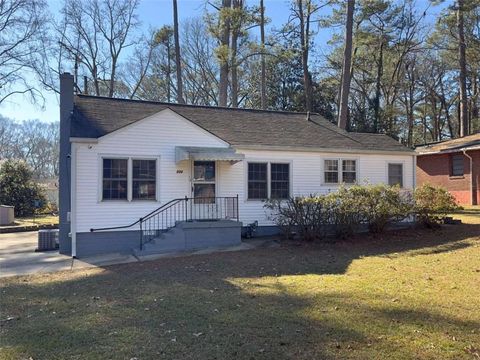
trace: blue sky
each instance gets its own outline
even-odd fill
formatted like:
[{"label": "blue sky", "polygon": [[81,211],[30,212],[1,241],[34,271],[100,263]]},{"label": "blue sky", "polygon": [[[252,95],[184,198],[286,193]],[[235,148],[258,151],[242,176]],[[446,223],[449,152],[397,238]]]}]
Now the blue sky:
[{"label": "blue sky", "polygon": [[[8,102],[0,107],[0,114],[18,121],[29,119],[40,119],[43,121],[58,121],[59,117],[58,102],[57,97],[52,93],[44,92],[45,104],[44,108],[40,108],[38,105],[32,104],[26,99],[20,96],[11,98]],[[142,29],[157,28],[163,25],[172,23],[172,0],[141,0],[138,14],[142,24]],[[288,20],[290,4],[290,0],[264,0],[266,11],[266,16],[272,20],[270,27],[279,27]],[[205,0],[178,0],[179,20],[203,15]],[[326,48],[326,42],[331,32],[327,28],[319,32],[316,39],[316,50],[320,52]],[[57,0],[49,0],[50,11],[55,14],[61,6],[62,2]],[[441,8],[437,7],[429,9],[429,17],[433,19],[439,12]],[[420,9],[424,9],[430,0],[418,0],[417,3]],[[247,0],[247,4],[253,4],[259,2],[256,0]]]}]

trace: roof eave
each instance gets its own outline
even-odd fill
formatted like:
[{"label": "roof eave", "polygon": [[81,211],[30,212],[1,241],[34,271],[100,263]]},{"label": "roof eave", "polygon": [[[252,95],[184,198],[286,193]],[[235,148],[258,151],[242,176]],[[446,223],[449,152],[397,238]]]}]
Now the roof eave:
[{"label": "roof eave", "polygon": [[417,155],[421,156],[426,155],[432,155],[456,153],[465,151],[469,151],[480,150],[480,145],[471,147],[466,147],[451,149],[447,149],[432,151],[426,151],[424,152],[416,150]]},{"label": "roof eave", "polygon": [[401,155],[408,155],[413,156],[418,154],[412,150],[402,150],[370,149],[340,148],[313,147],[303,146],[276,146],[272,145],[232,144],[232,147],[236,149],[253,150],[260,150],[283,151],[313,152],[341,153],[364,154],[378,154]]}]

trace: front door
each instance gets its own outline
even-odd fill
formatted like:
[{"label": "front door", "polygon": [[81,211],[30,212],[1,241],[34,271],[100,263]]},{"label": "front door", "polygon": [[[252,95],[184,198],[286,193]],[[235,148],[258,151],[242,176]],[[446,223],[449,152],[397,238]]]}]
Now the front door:
[{"label": "front door", "polygon": [[192,192],[193,202],[190,204],[191,208],[191,218],[194,220],[205,220],[209,219],[213,220],[218,218],[217,214],[216,199],[216,165],[215,161],[193,161]]}]

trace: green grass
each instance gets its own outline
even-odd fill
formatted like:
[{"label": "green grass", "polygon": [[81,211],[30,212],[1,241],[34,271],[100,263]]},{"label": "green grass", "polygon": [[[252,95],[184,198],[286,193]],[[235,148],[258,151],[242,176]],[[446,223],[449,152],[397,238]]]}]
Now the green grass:
[{"label": "green grass", "polygon": [[480,355],[480,211],[465,219],[466,224],[446,226],[439,230],[412,230],[389,233],[375,238],[363,236],[334,244],[285,244],[278,248],[167,259],[70,272],[0,279],[0,359],[132,359],[306,359],[477,359]]},{"label": "green grass", "polygon": [[29,226],[36,225],[42,225],[59,224],[59,220],[58,216],[56,216],[48,214],[42,214],[34,216],[21,218],[15,218],[15,225]]}]

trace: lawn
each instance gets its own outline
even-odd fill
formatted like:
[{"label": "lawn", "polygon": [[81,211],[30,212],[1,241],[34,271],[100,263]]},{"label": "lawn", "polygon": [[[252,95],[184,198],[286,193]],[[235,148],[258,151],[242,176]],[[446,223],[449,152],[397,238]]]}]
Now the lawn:
[{"label": "lawn", "polygon": [[47,225],[54,224],[58,225],[59,224],[59,220],[58,216],[53,215],[49,214],[41,214],[35,216],[19,218],[15,218],[15,225],[29,226],[36,225]]},{"label": "lawn", "polygon": [[480,208],[459,216],[468,224],[446,226],[436,231],[420,229],[394,232],[375,238],[363,236],[334,244],[285,244],[279,247],[232,253],[225,253],[168,259],[71,272],[0,279],[0,358],[5,359],[191,359],[460,359],[478,359],[480,354]]}]

